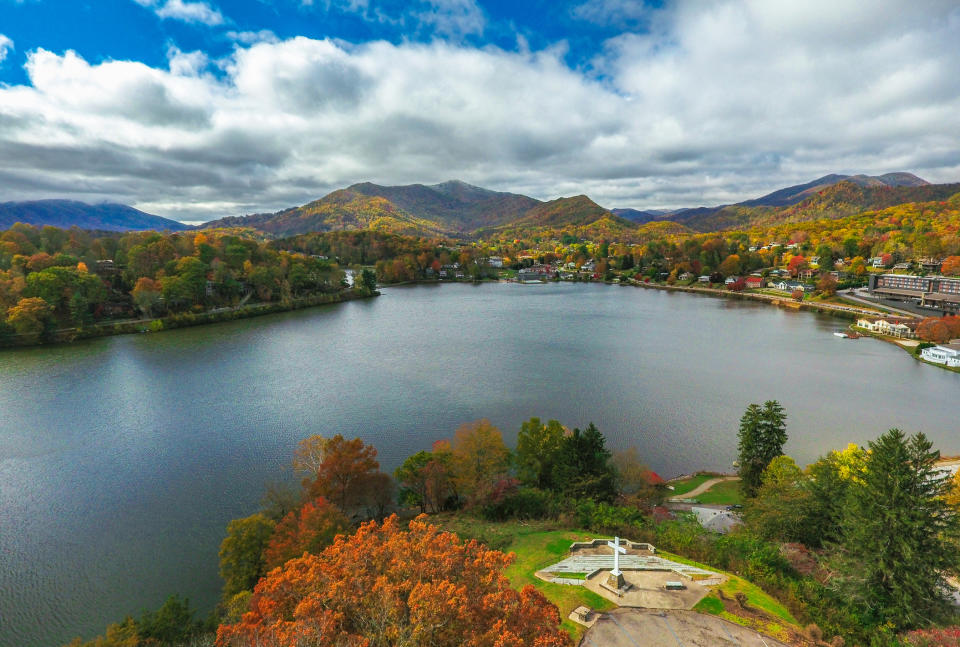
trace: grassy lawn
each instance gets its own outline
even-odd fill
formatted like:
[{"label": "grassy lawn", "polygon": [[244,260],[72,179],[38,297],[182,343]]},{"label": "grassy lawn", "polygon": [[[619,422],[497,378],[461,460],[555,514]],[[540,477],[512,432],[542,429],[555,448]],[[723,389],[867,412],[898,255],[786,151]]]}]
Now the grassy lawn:
[{"label": "grassy lawn", "polygon": [[740,489],[740,481],[732,480],[734,481],[724,481],[715,485],[705,492],[700,494],[696,497],[699,502],[706,504],[729,505],[742,503],[742,495]]},{"label": "grassy lawn", "polygon": [[699,473],[687,478],[670,482],[667,484],[673,487],[670,497],[680,497],[684,494],[693,490],[701,485],[705,482],[718,476],[716,473]]},{"label": "grassy lawn", "polygon": [[566,557],[571,543],[594,538],[594,534],[583,531],[558,530],[555,523],[543,522],[516,522],[494,523],[462,516],[441,515],[431,518],[432,522],[465,538],[477,539],[498,550],[516,553],[515,562],[504,571],[512,586],[519,589],[529,584],[533,585],[559,608],[563,628],[570,633],[576,644],[582,636],[585,628],[566,618],[579,605],[602,611],[615,608],[613,603],[583,587],[548,583],[535,577],[535,572]]},{"label": "grassy lawn", "polygon": [[771,616],[772,620],[765,622],[760,622],[746,614],[742,616],[727,611],[716,589],[694,606],[695,611],[716,615],[732,622],[753,628],[776,637],[787,638],[789,634],[788,629],[800,630],[798,622],[784,606],[757,586],[732,574],[721,571],[710,566],[663,551],[657,551],[660,556],[682,563],[722,573],[729,577],[719,588],[727,599],[734,599],[738,592],[743,592],[747,597],[747,606],[762,611]]}]

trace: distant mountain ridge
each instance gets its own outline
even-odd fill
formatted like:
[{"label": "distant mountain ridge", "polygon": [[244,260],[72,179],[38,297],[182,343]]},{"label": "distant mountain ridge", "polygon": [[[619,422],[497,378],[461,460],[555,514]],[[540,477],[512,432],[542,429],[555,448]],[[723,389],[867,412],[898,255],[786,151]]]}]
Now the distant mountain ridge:
[{"label": "distant mountain ridge", "polygon": [[75,226],[82,229],[112,231],[162,230],[179,231],[190,229],[188,225],[172,220],[144,212],[122,204],[110,203],[91,204],[70,200],[49,199],[45,200],[0,203],[0,230],[8,229],[14,224],[19,222],[40,227],[48,225],[66,229]]}]

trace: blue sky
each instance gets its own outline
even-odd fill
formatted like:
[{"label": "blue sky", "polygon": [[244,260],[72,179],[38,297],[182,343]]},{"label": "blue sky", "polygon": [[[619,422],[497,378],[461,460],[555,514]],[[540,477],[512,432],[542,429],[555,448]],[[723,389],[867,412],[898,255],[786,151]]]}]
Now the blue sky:
[{"label": "blue sky", "polygon": [[672,207],[734,202],[831,172],[870,173],[905,170],[937,182],[960,181],[960,9],[948,0],[850,2],[839,0],[782,3],[759,0],[500,2],[473,0],[0,0],[0,200],[67,197],[89,201],[116,200],[167,216],[193,221],[298,205],[353,182],[430,183],[455,178],[496,189],[521,192],[543,199],[586,193],[605,206]]}]

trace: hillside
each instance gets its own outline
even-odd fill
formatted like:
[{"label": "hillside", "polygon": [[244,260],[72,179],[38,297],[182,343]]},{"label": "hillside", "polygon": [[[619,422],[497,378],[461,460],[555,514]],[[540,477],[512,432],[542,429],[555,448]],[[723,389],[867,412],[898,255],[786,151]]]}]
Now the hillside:
[{"label": "hillside", "polygon": [[666,216],[671,220],[685,225],[696,231],[705,232],[739,229],[828,218],[842,218],[865,211],[876,210],[907,203],[945,200],[960,190],[960,184],[904,184],[897,186],[877,184],[862,177],[855,177],[834,183],[807,195],[802,201],[785,206],[777,206],[741,203],[712,209],[705,208],[688,210]]},{"label": "hillside", "polygon": [[278,236],[290,236],[312,232],[369,229],[401,234],[430,236],[443,235],[445,231],[435,223],[412,215],[383,197],[371,197],[350,189],[342,189],[305,205],[270,214],[258,214],[241,217],[229,217],[206,223],[203,228],[234,227],[251,227]]},{"label": "hillside", "polygon": [[0,230],[9,229],[16,221],[40,227],[48,225],[67,229],[74,226],[88,230],[117,231],[159,230],[182,231],[191,227],[176,221],[146,213],[125,205],[112,203],[88,204],[77,201],[51,199],[47,200],[0,203]]},{"label": "hillside", "polygon": [[834,174],[825,176],[804,184],[784,188],[758,198],[741,202],[739,206],[787,206],[801,202],[823,190],[843,182],[849,182],[863,188],[880,187],[913,187],[929,185],[927,181],[910,173],[899,172],[875,176],[857,175],[853,176]]}]

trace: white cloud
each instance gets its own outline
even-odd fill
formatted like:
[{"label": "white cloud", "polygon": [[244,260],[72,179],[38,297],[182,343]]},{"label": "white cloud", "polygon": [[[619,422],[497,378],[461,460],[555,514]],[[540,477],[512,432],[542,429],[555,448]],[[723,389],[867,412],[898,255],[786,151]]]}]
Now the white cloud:
[{"label": "white cloud", "polygon": [[0,34],[0,64],[4,61],[10,51],[14,50],[14,42],[8,37],[3,34]]},{"label": "white cloud", "polygon": [[137,4],[152,9],[160,18],[181,20],[185,22],[202,24],[210,26],[222,25],[226,21],[220,11],[212,7],[209,3],[201,1],[181,0],[134,0]]},{"label": "white cloud", "polygon": [[275,43],[280,41],[272,30],[264,29],[257,31],[228,31],[226,35],[228,38],[241,44],[248,45],[263,42]]},{"label": "white cloud", "polygon": [[573,7],[570,11],[571,15],[575,18],[602,25],[608,25],[620,27],[635,27],[647,21],[654,11],[641,0],[588,0]]},{"label": "white cloud", "polygon": [[847,10],[840,2],[792,6],[720,0],[676,5],[650,15],[649,32],[612,38],[588,72],[570,69],[562,47],[536,52],[467,47],[449,42],[353,45],[329,40],[250,38],[252,45],[239,44],[214,75],[204,54],[171,49],[165,69],[120,60],[91,64],[74,53],[31,52],[28,56],[29,85],[0,87],[0,193],[10,198],[103,196],[155,207],[163,215],[196,219],[276,209],[305,202],[335,188],[366,180],[384,183],[437,182],[452,178],[543,198],[586,193],[606,206],[690,206],[736,201],[831,172],[912,171],[932,181],[960,181],[960,49],[960,13],[944,2],[893,20],[897,3],[876,2],[869,12]]}]

